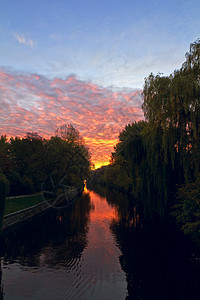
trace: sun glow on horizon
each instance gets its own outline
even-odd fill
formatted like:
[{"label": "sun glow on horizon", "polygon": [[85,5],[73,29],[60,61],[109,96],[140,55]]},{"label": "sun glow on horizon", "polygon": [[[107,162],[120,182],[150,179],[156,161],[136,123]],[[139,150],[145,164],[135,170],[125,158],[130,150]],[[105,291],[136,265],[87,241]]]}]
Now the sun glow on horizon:
[{"label": "sun glow on horizon", "polygon": [[98,169],[104,166],[105,166],[109,165],[109,161],[105,161],[103,162],[97,162],[95,165],[95,169]]}]

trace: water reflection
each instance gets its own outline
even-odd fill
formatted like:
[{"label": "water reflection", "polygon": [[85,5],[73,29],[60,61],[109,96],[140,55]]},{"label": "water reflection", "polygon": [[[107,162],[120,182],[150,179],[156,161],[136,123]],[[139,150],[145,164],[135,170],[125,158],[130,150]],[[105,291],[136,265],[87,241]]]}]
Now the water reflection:
[{"label": "water reflection", "polygon": [[157,299],[168,300],[199,300],[200,264],[199,249],[194,247],[184,236],[174,230],[171,225],[164,223],[158,223],[146,222],[134,204],[133,200],[128,195],[97,186],[93,190],[87,191],[68,209],[58,211],[54,210],[50,213],[43,215],[22,229],[6,237],[1,245],[1,268],[0,279],[1,293],[4,292],[3,299],[30,299],[105,300],[113,299],[120,300],[153,300]]},{"label": "water reflection", "polygon": [[111,220],[117,219],[118,214],[116,208],[112,205],[109,206],[105,198],[92,191],[87,191],[75,202],[73,206],[69,209],[57,211],[53,210],[52,212],[42,216],[24,228],[6,237],[1,245],[2,269],[3,271],[2,282],[4,289],[4,300],[9,299],[52,299],[83,300],[81,299],[93,300],[110,299],[112,296],[116,300],[124,300],[126,296],[127,286],[125,274],[121,268],[119,261],[121,252],[116,245],[116,240],[110,229]]},{"label": "water reflection", "polygon": [[96,184],[89,188],[93,189],[96,193],[97,193],[103,197],[106,197],[106,199],[109,205],[115,209],[117,213],[116,216],[117,222],[122,222],[123,219],[123,221],[125,226],[127,226],[142,227],[143,225],[140,221],[140,215],[138,210],[134,203],[134,199],[128,194],[112,189],[107,188],[107,187]]},{"label": "water reflection", "polygon": [[200,268],[199,263],[194,255],[191,245],[187,242],[183,236],[176,233],[170,228],[151,226],[147,229],[137,229],[133,226],[127,226],[127,220],[122,219],[120,222],[113,222],[111,227],[113,232],[116,236],[121,250],[123,254],[120,258],[120,262],[123,269],[127,273],[128,292],[129,296],[126,299],[194,299],[199,299],[199,294],[198,294],[200,278]]},{"label": "water reflection", "polygon": [[[105,198],[90,190],[91,201],[93,205],[93,209],[90,214],[90,224],[88,234],[88,238],[89,242],[83,254],[84,260],[82,268],[87,275],[87,282],[89,286],[86,299],[109,299],[113,298],[117,300],[124,300],[126,296],[127,286],[125,275],[120,266],[119,259],[121,252],[116,245],[116,241],[110,230],[110,225],[112,220],[117,218],[117,213],[116,209],[109,206]],[[84,280],[86,280],[85,276],[83,275]]]},{"label": "water reflection", "polygon": [[[68,273],[72,273],[72,270],[78,267],[82,253],[88,242],[87,237],[89,218],[91,207],[90,198],[88,193],[84,193],[71,207],[65,210],[53,210],[49,213],[38,218],[30,223],[24,228],[7,236],[1,244],[1,253],[2,258],[4,295],[5,299],[52,299],[62,291],[63,295],[60,299],[67,299],[67,293],[69,286],[73,286],[73,281],[77,274],[71,276],[68,283],[65,282]],[[57,280],[57,274],[64,271],[62,280]],[[65,285],[68,287],[63,291]]]},{"label": "water reflection", "polygon": [[122,253],[120,257],[120,263],[122,268],[126,274],[128,294],[126,300],[132,299],[137,300],[153,300],[157,299],[176,300],[195,300],[199,299],[200,267],[200,250],[194,245],[184,236],[176,231],[174,227],[168,223],[164,222],[151,222],[144,219],[139,213],[134,204],[134,200],[127,195],[122,193],[97,186],[93,187],[96,192],[101,189],[101,194],[105,195],[109,204],[116,208],[118,214],[118,218],[113,219],[110,228],[116,238],[117,243]]},{"label": "water reflection", "polygon": [[70,239],[66,239],[71,236],[75,237],[73,245],[70,246],[74,248],[74,256],[78,256],[87,245],[87,241],[86,237],[88,229],[89,214],[91,207],[89,194],[85,193],[69,209],[57,211],[53,210],[49,213],[38,218],[28,224],[20,230],[9,235],[4,240],[1,250],[3,253],[4,259],[4,263],[11,263],[17,260],[21,265],[35,266],[39,266],[41,262],[38,256],[38,254],[44,246],[49,245],[47,246],[53,250],[47,256],[48,265],[52,267],[56,260],[49,260],[49,255],[56,255],[55,252],[58,246],[67,248],[68,245],[63,245],[63,240],[66,240],[66,243],[70,243]]}]

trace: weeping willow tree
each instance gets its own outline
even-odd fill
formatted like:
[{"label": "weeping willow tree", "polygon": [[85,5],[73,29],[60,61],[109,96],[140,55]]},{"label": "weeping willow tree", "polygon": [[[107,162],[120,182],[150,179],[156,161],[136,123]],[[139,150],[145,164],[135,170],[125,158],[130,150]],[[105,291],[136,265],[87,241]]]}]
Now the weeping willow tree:
[{"label": "weeping willow tree", "polygon": [[186,60],[179,71],[175,71],[174,74],[167,77],[155,76],[152,74],[145,80],[144,91],[144,101],[143,106],[144,114],[150,126],[154,129],[161,128],[163,132],[161,139],[161,146],[164,152],[164,158],[167,164],[171,165],[173,169],[178,168],[177,171],[182,172],[184,177],[179,179],[187,181],[195,179],[199,174],[200,168],[199,152],[200,148],[199,140],[200,136],[200,80],[200,39],[194,43],[190,45],[190,51],[186,55]]},{"label": "weeping willow tree", "polygon": [[156,215],[164,215],[167,200],[168,178],[168,167],[166,163],[164,163],[164,153],[162,148],[160,145],[160,140],[162,133],[161,129],[154,130],[150,127],[148,122],[140,121],[127,125],[123,131],[119,134],[119,143],[115,146],[115,151],[112,155],[112,161],[113,165],[117,171],[121,173],[126,170],[128,176],[131,180],[131,192],[142,207],[147,218],[152,218]]},{"label": "weeping willow tree", "polygon": [[145,122],[138,122],[126,126],[119,136],[119,141],[112,156],[112,163],[117,166],[120,165],[122,170],[126,169],[128,175],[131,179],[133,194],[139,199],[146,211],[147,215],[154,216],[155,214],[164,215],[167,207],[171,205],[171,194],[175,193],[176,186],[182,184],[188,184],[197,180],[200,175],[200,86],[200,40],[190,45],[190,49],[186,56],[186,60],[179,71],[177,70],[169,76],[153,75],[152,73],[145,80],[143,92],[144,101],[142,106],[146,120]]}]

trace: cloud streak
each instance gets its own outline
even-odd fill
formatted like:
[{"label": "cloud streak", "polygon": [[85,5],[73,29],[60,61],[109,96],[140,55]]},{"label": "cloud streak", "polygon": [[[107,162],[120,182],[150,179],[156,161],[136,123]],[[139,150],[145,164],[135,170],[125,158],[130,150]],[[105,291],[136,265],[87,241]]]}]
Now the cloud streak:
[{"label": "cloud streak", "polygon": [[32,39],[28,38],[23,35],[18,34],[14,32],[13,31],[13,35],[17,41],[21,44],[23,44],[32,48],[33,48],[34,44],[34,41]]},{"label": "cloud streak", "polygon": [[74,75],[69,76],[64,80],[60,78],[48,79],[47,77],[36,74],[19,73],[5,69],[0,69],[0,101],[1,105],[0,112],[0,133],[9,136],[23,136],[29,131],[34,131],[44,137],[49,137],[54,135],[56,128],[61,125],[71,123],[75,128],[79,130],[90,150],[92,154],[92,160],[96,166],[108,163],[113,147],[118,140],[119,132],[123,129],[125,125],[143,118],[143,113],[141,107],[142,99],[141,90],[122,89],[116,90],[101,87],[90,82],[81,81]]}]

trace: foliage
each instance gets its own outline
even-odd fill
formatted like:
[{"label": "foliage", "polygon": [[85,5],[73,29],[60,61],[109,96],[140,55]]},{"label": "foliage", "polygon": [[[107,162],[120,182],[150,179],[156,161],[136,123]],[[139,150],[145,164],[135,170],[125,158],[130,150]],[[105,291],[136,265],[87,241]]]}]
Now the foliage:
[{"label": "foliage", "polygon": [[167,193],[165,193],[169,184],[167,176],[167,166],[163,161],[163,151],[159,144],[161,132],[160,128],[153,131],[147,122],[143,121],[139,121],[139,122],[127,125],[123,131],[119,134],[119,143],[115,146],[115,151],[112,155],[112,161],[113,173],[115,173],[115,184],[120,187],[120,183],[116,180],[120,178],[123,183],[122,188],[125,187],[125,190],[133,194],[143,206],[146,216],[151,218],[156,214],[164,215],[166,204]]},{"label": "foliage", "polygon": [[[180,180],[193,180],[199,174],[200,166],[199,153],[200,119],[200,40],[190,45],[190,52],[186,54],[186,62],[183,64],[181,69],[168,77],[155,76],[152,74],[145,80],[144,91],[144,101],[143,106],[144,114],[149,123],[152,128],[156,128],[161,127],[162,130],[161,145],[163,149],[165,161],[178,171],[182,171],[184,177]],[[179,165],[175,165],[177,161]]]},{"label": "foliage", "polygon": [[[19,195],[30,194],[41,191],[42,184],[48,175],[58,173],[64,178],[66,185],[69,185],[82,187],[85,179],[89,178],[91,164],[90,161],[90,153],[78,131],[71,125],[64,125],[60,128],[65,129],[65,135],[62,130],[62,135],[53,136],[49,139],[45,139],[41,137],[36,133],[32,132],[28,132],[24,138],[13,137],[8,141],[5,135],[0,138],[0,169],[10,182],[10,196]],[[57,132],[61,132],[58,129]]]},{"label": "foliage", "polygon": [[181,229],[184,233],[192,235],[194,238],[200,242],[199,236],[200,232],[200,176],[193,182],[189,182],[186,184],[179,187],[177,194],[178,202],[173,208],[172,217],[173,215],[176,219],[177,224],[179,225]]},{"label": "foliage", "polygon": [[65,125],[67,124],[63,125],[62,125],[56,129],[56,136],[62,138],[60,139],[66,140],[71,143],[83,143],[83,140],[80,135],[78,130],[76,130],[71,124]]}]

